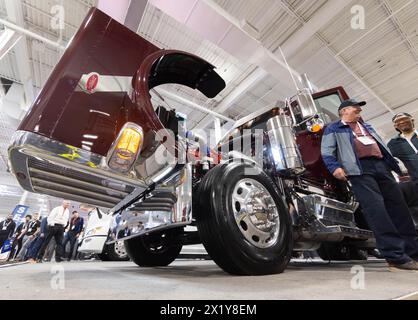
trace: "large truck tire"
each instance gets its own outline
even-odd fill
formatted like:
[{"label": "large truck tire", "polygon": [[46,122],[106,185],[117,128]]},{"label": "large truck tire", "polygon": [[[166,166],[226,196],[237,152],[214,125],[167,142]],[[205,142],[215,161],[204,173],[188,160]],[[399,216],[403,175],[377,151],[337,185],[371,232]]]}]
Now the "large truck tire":
[{"label": "large truck tire", "polygon": [[247,163],[233,162],[219,165],[207,173],[200,184],[193,200],[193,209],[202,243],[212,259],[226,272],[237,275],[262,275],[280,273],[284,271],[288,264],[291,257],[293,245],[293,236],[290,216],[286,206],[274,183],[262,170]]},{"label": "large truck tire", "polygon": [[107,244],[105,246],[102,253],[97,255],[103,261],[129,261],[129,257],[126,251],[126,249],[123,241],[116,241],[115,243]]},{"label": "large truck tire", "polygon": [[129,257],[140,267],[148,267],[167,266],[173,262],[178,256],[183,246],[179,242],[179,236],[183,231],[183,227],[179,228],[169,229],[130,239],[125,241],[125,247]]}]

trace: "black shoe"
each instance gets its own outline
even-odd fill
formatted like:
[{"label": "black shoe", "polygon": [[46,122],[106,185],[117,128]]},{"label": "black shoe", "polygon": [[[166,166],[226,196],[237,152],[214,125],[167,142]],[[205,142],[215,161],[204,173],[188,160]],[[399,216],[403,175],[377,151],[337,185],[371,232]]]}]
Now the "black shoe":
[{"label": "black shoe", "polygon": [[389,271],[395,272],[400,271],[418,271],[418,266],[417,262],[413,261],[410,261],[403,264],[399,264],[389,263]]},{"label": "black shoe", "polygon": [[64,260],[60,258],[56,258],[55,261],[57,263],[63,262]]}]

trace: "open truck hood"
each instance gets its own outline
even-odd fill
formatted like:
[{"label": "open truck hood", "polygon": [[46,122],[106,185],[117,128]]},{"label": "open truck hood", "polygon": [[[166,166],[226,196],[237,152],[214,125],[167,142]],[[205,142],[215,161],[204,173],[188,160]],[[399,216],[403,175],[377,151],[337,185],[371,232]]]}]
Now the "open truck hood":
[{"label": "open truck hood", "polygon": [[149,130],[155,131],[164,128],[154,112],[148,91],[152,88],[165,83],[177,83],[199,90],[208,97],[215,97],[225,86],[225,82],[214,70],[214,66],[194,55],[174,50],[161,50],[96,8],[92,8],[83,22],[24,119],[17,130],[30,131],[72,146],[84,149],[103,156],[107,153],[122,126],[128,121],[136,123],[143,127],[146,135]]},{"label": "open truck hood", "polygon": [[[156,139],[156,132],[162,129],[163,136],[170,136],[158,117],[151,102],[149,90],[161,84],[172,83],[184,85],[200,91],[208,97],[213,97],[225,87],[225,83],[214,70],[214,66],[197,56],[176,50],[161,50],[138,35],[97,9],[92,8],[83,22],[13,137],[9,149],[11,169],[23,189],[111,209],[134,191],[141,192],[173,170],[178,168],[156,163],[156,148],[163,148],[162,142]],[[121,129],[128,121],[141,126],[144,135],[141,153],[130,172],[118,172],[108,167],[106,157]],[[180,148],[176,142],[175,147]]]}]

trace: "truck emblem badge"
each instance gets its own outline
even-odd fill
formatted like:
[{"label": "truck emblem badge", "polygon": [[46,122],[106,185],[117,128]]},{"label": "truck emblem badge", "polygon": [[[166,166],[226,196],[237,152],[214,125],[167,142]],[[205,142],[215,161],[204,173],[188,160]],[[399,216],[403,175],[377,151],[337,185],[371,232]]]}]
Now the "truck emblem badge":
[{"label": "truck emblem badge", "polygon": [[96,72],[92,72],[88,74],[83,74],[75,90],[79,93],[81,91],[88,94],[92,94],[98,92],[108,92],[106,93],[115,92],[125,92],[130,95],[132,88],[132,76],[103,75]]},{"label": "truck emblem badge", "polygon": [[94,72],[87,75],[87,80],[85,84],[84,91],[88,93],[93,94],[96,90],[98,86],[100,74]]}]

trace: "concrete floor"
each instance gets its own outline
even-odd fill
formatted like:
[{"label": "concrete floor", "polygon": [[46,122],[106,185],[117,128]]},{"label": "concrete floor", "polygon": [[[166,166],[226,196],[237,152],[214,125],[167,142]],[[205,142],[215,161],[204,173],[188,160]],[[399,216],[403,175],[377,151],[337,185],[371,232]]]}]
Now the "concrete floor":
[{"label": "concrete floor", "polygon": [[237,299],[260,300],[299,299],[393,299],[411,294],[407,299],[418,299],[418,273],[404,272],[389,272],[384,261],[373,260],[361,264],[364,268],[365,288],[354,290],[351,286],[352,282],[357,283],[353,278],[352,268],[356,263],[334,263],[330,264],[320,261],[307,262],[303,260],[293,261],[285,273],[277,275],[253,277],[230,276],[217,267],[212,261],[179,260],[166,268],[140,268],[131,262],[107,262],[95,261],[31,264],[26,264],[0,268],[0,299],[156,299],[161,300],[206,299],[210,300]]}]

